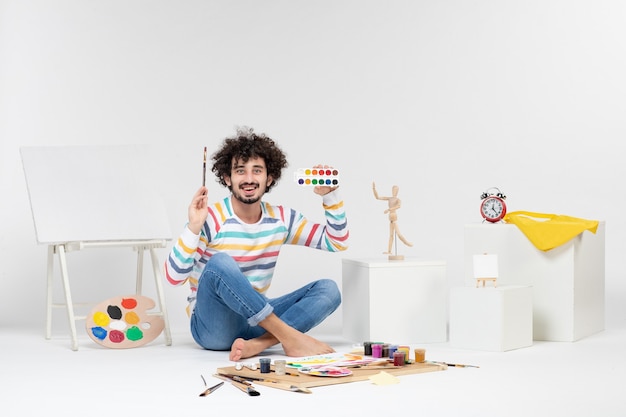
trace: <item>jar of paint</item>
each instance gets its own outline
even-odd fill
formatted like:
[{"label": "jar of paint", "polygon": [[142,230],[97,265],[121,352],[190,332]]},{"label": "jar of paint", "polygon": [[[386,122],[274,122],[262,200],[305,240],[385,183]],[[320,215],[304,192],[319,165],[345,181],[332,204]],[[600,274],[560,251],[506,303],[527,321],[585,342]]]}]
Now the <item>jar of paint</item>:
[{"label": "jar of paint", "polygon": [[377,358],[381,358],[382,356],[382,351],[383,345],[378,343],[372,345],[372,357]]},{"label": "jar of paint", "polygon": [[405,363],[409,363],[410,361],[410,350],[409,346],[404,345],[400,345],[398,348],[398,350],[403,352],[405,356]]},{"label": "jar of paint", "polygon": [[371,341],[367,341],[363,343],[364,349],[364,355],[367,356],[372,356],[372,343]]},{"label": "jar of paint", "polygon": [[393,365],[396,366],[404,366],[405,360],[405,354],[404,352],[400,350],[396,350],[393,354]]},{"label": "jar of paint", "polygon": [[286,374],[286,360],[282,359],[278,359],[274,361],[274,367],[275,373],[277,376]]},{"label": "jar of paint", "polygon": [[271,358],[260,358],[259,360],[260,368],[260,372],[263,373],[270,373]]},{"label": "jar of paint", "polygon": [[415,362],[417,363],[424,362],[425,360],[425,349],[415,348],[417,349],[414,349],[415,358]]},{"label": "jar of paint", "polygon": [[389,359],[393,359],[394,358],[394,354],[398,349],[398,345],[394,345],[392,344],[390,345],[389,346]]},{"label": "jar of paint", "polygon": [[381,357],[388,358],[389,356],[389,345],[390,344],[386,343],[382,345],[381,356]]}]

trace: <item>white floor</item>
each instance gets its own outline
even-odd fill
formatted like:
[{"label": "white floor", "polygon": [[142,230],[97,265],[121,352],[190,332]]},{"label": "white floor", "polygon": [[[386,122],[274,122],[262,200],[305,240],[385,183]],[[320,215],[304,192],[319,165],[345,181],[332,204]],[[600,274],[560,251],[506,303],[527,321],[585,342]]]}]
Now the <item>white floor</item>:
[{"label": "white floor", "polygon": [[[174,334],[172,346],[165,346],[163,335],[144,347],[123,350],[102,348],[86,336],[81,337],[78,351],[71,351],[68,337],[57,335],[48,341],[37,331],[14,331],[3,328],[0,334],[0,375],[2,407],[0,413],[3,417],[24,416],[42,416],[52,412],[66,416],[208,416],[224,413],[276,416],[302,413],[313,414],[369,416],[393,413],[427,416],[513,416],[626,417],[626,328],[608,329],[576,342],[535,342],[531,347],[505,352],[490,352],[453,349],[447,343],[423,345],[428,360],[476,365],[480,368],[449,368],[445,371],[401,376],[398,385],[376,385],[368,381],[313,388],[313,394],[295,393],[257,386],[262,395],[251,398],[227,383],[209,397],[198,397],[204,386],[201,375],[212,385],[220,381],[211,376],[218,367],[230,366],[227,352],[212,352],[199,349],[188,334]],[[316,335],[333,345],[338,352],[349,352],[354,346],[339,337]],[[275,359],[282,357],[282,350],[277,348],[265,354]]]}]

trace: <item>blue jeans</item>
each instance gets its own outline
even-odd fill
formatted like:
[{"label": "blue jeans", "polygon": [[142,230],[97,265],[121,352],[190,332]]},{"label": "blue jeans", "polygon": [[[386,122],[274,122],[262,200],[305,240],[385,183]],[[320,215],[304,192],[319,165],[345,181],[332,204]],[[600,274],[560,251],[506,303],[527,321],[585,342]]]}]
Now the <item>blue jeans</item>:
[{"label": "blue jeans", "polygon": [[324,279],[314,281],[297,290],[279,297],[270,299],[259,293],[253,288],[232,257],[224,253],[218,253],[211,257],[199,279],[196,297],[196,303],[190,322],[192,336],[196,342],[205,349],[216,350],[230,350],[233,342],[237,338],[251,339],[262,335],[267,331],[258,325],[273,312],[290,326],[304,333],[316,326],[337,309],[341,302],[341,296],[337,285],[334,280]]}]

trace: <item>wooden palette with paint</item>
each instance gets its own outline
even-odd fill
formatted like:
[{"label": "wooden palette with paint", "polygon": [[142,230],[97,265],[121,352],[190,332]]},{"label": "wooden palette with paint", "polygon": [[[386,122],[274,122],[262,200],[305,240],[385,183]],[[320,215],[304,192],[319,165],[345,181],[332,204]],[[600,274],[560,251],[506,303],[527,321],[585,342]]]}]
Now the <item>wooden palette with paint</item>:
[{"label": "wooden palette with paint", "polygon": [[164,330],[164,319],[159,315],[151,314],[147,312],[155,307],[155,303],[151,298],[140,295],[131,295],[108,299],[96,305],[86,319],[86,329],[89,336],[93,341],[103,346],[111,348],[132,348],[142,346],[154,340]]}]

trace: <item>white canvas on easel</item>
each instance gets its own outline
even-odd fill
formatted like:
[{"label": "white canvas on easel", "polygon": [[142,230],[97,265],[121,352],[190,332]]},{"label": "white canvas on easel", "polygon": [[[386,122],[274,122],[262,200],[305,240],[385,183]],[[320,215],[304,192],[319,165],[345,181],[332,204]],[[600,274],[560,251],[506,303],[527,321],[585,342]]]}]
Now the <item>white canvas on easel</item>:
[{"label": "white canvas on easel", "polygon": [[[82,318],[75,316],[65,256],[65,252],[93,247],[130,247],[138,251],[136,293],[141,294],[143,251],[148,251],[151,257],[160,310],[157,314],[164,317],[166,344],[171,345],[171,338],[165,305],[159,261],[154,248],[164,247],[171,237],[167,214],[163,203],[155,189],[149,174],[162,168],[156,165],[149,159],[150,149],[147,145],[113,145],[109,146],[60,146],[24,147],[20,148],[30,201],[37,242],[48,245],[48,282],[46,338],[51,337],[51,308],[64,306],[68,311],[73,351],[78,349],[75,321]],[[65,294],[65,304],[52,303],[52,285],[54,256],[58,257]]]},{"label": "white canvas on easel", "polygon": [[496,254],[482,254],[473,256],[473,269],[474,277],[476,280],[476,286],[482,282],[482,286],[485,287],[485,281],[492,281],[495,287],[498,276],[498,258]]}]

